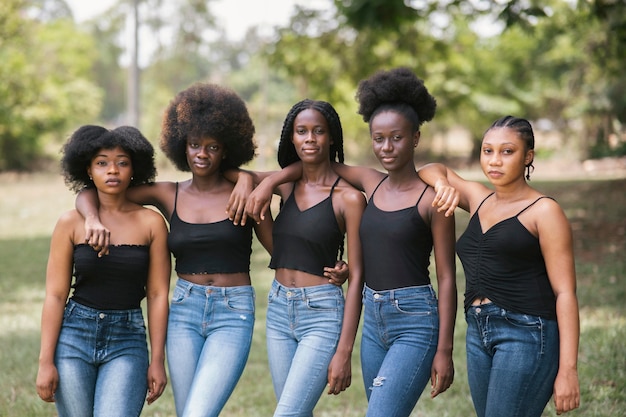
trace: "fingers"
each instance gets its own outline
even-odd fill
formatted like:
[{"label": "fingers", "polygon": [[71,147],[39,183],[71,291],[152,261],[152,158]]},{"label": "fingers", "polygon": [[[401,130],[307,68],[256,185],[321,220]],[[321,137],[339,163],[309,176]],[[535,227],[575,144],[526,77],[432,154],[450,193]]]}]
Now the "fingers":
[{"label": "fingers", "polygon": [[44,386],[37,385],[37,393],[38,395],[43,401],[48,402],[55,402],[55,400],[54,395],[57,388],[57,386],[56,382],[52,382]]},{"label": "fingers", "polygon": [[167,382],[158,382],[155,380],[149,385],[148,392],[146,400],[149,405],[156,401],[163,393]]},{"label": "fingers", "polygon": [[351,384],[351,376],[348,376],[344,378],[330,378],[329,382],[328,384],[329,388],[327,392],[328,395],[337,395],[346,390]]},{"label": "fingers", "polygon": [[432,202],[432,206],[437,208],[437,212],[443,212],[446,217],[452,216],[454,212],[460,201],[460,196],[457,190],[452,187],[447,186],[443,186],[437,188],[435,197]]},{"label": "fingers", "polygon": [[86,243],[91,246],[94,250],[98,252],[98,256],[101,257],[109,254],[110,236],[110,232],[106,228],[101,230],[91,230],[86,233]]}]

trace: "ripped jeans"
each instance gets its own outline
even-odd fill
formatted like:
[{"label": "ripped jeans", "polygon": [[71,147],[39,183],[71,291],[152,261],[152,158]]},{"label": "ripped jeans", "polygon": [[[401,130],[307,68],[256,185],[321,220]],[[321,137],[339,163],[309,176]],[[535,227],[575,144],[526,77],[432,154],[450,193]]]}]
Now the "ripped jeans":
[{"label": "ripped jeans", "polygon": [[425,387],[430,377],[431,368],[438,342],[439,323],[437,297],[431,285],[382,291],[374,291],[366,286],[363,291],[364,312],[361,348],[361,365],[368,404],[367,417],[406,417],[410,415]]}]

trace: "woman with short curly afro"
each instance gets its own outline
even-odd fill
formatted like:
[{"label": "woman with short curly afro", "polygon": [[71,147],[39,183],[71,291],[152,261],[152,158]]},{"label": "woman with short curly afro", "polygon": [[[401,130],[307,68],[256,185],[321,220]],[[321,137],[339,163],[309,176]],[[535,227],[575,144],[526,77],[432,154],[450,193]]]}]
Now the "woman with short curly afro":
[{"label": "woman with short curly afro", "polygon": [[[244,101],[232,90],[215,84],[197,83],[177,94],[166,109],[163,118],[160,146],[167,156],[180,171],[191,172],[191,178],[181,182],[158,182],[152,185],[134,187],[128,195],[135,202],[157,206],[170,225],[169,246],[175,258],[178,278],[171,302],[167,343],[167,355],[177,416],[218,416],[234,389],[243,371],[250,350],[254,325],[254,290],[251,285],[250,262],[253,228],[264,247],[271,252],[271,217],[261,223],[238,225],[229,220],[226,210],[234,185],[224,177],[224,172],[238,167],[253,159],[256,147],[253,138],[255,130]],[[79,204],[89,222],[87,228],[94,231],[92,242],[97,250],[104,250],[107,235],[92,214],[97,202],[79,198]]]},{"label": "woman with short curly afro", "polygon": [[[104,224],[114,235],[109,255],[101,258],[87,243],[83,218],[77,210],[71,210],[60,217],[53,232],[46,274],[46,288],[41,325],[41,346],[37,379],[37,393],[44,401],[55,402],[59,417],[73,417],[98,415],[119,416],[139,416],[145,402],[152,403],[163,393],[167,380],[165,369],[165,346],[168,312],[168,298],[171,269],[167,238],[167,227],[161,215],[126,198],[129,187],[150,182],[156,173],[152,145],[137,129],[125,126],[111,131],[100,126],[86,125],[75,131],[63,147],[62,170],[67,186],[75,191],[87,186],[96,192],[100,202],[97,212]],[[141,302],[146,297],[147,305],[150,352],[147,345]]]}]

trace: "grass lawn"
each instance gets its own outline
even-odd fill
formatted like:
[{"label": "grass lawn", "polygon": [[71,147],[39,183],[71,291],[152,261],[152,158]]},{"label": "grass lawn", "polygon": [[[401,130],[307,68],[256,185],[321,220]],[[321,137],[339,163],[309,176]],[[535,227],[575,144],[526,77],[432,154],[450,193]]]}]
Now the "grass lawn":
[{"label": "grass lawn", "polygon": [[[581,338],[579,370],[582,395],[582,407],[568,415],[590,417],[598,416],[613,417],[626,415],[626,356],[623,351],[626,340],[626,267],[623,253],[626,246],[626,179],[597,181],[543,182],[533,181],[533,186],[556,198],[564,208],[572,224],[575,240],[581,323]],[[44,294],[45,271],[51,231],[58,216],[73,205],[74,196],[65,187],[59,175],[52,174],[29,176],[0,176],[0,393],[0,417],[56,416],[55,407],[38,399],[34,385],[37,369],[40,312]],[[272,414],[275,403],[266,357],[264,327],[267,290],[273,277],[267,266],[269,258],[256,241],[251,270],[257,297],[257,318],[252,350],[245,372],[222,415],[235,417],[268,416]],[[428,398],[428,388],[411,416],[472,416],[473,412],[466,379],[464,339],[466,326],[459,308],[455,338],[455,382],[448,392],[433,400]],[[316,416],[361,416],[365,414],[366,403],[360,371],[357,343],[353,357],[352,386],[339,396],[323,396],[316,409]],[[175,416],[170,386],[155,404],[144,408],[143,416]],[[460,306],[464,289],[462,269],[458,263],[458,281]],[[457,211],[458,231],[462,230],[467,222],[467,214]],[[554,416],[555,412],[551,404],[543,416]]]}]

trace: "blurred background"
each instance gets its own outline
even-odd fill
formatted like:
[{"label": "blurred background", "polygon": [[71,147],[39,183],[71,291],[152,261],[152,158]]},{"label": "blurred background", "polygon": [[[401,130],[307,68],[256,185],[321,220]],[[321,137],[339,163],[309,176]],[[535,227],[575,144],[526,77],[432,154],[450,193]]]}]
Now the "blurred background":
[{"label": "blurred background", "polygon": [[[197,81],[214,82],[234,88],[248,104],[257,129],[258,157],[253,163],[257,169],[275,168],[275,147],[284,117],[292,104],[306,97],[329,101],[336,107],[344,123],[347,163],[373,163],[366,124],[358,116],[354,95],[359,81],[378,70],[407,65],[422,79],[439,104],[435,119],[424,126],[417,159],[442,160],[461,168],[474,162],[482,134],[494,120],[508,113],[532,120],[537,136],[537,161],[552,162],[558,175],[575,167],[585,173],[626,167],[626,2],[622,0],[439,0],[208,0],[3,0],[0,6],[0,172],[27,172],[56,169],[61,143],[81,124],[100,124],[111,127],[126,124],[138,126],[153,143],[158,145],[161,113],[176,93]],[[160,154],[160,165],[170,166]]]}]

